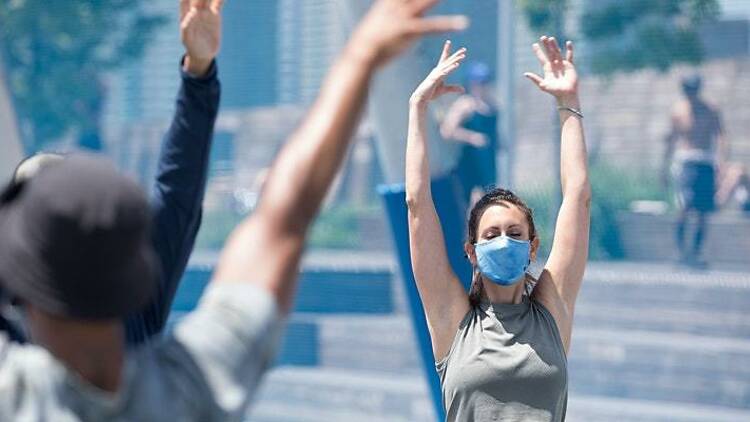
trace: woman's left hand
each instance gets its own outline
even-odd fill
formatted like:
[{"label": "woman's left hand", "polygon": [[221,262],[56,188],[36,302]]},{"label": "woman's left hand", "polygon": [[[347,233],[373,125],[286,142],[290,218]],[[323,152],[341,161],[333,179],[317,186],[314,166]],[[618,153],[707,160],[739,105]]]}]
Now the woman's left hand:
[{"label": "woman's left hand", "polygon": [[544,78],[530,71],[523,74],[538,86],[541,90],[554,96],[561,103],[565,103],[567,99],[577,97],[578,91],[578,78],[573,59],[573,45],[571,41],[567,41],[565,54],[564,58],[557,42],[554,37],[541,36],[539,43],[533,43],[533,49],[543,68]]}]

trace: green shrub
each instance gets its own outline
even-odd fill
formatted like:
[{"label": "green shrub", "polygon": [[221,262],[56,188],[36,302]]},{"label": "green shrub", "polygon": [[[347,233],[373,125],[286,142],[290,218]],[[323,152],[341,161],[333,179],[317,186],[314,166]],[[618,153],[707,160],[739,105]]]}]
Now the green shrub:
[{"label": "green shrub", "polygon": [[[625,170],[601,164],[596,164],[590,168],[590,178],[592,190],[591,226],[589,255],[592,260],[615,259],[624,259],[624,252],[620,236],[620,228],[617,222],[617,213],[628,210],[632,200],[663,200],[664,196],[659,186],[657,172],[650,170]],[[551,246],[554,229],[552,207],[557,205],[552,203],[554,196],[553,185],[549,184],[525,190],[520,188],[519,193],[533,210],[542,245],[540,253],[544,256],[548,254]]]},{"label": "green shrub", "polygon": [[360,247],[363,241],[359,225],[360,217],[376,213],[383,212],[381,207],[373,206],[359,207],[344,203],[340,203],[326,209],[319,215],[309,234],[308,241],[308,247],[313,248],[338,249],[355,249]]},{"label": "green shrub", "polygon": [[222,249],[225,242],[235,227],[241,222],[244,217],[243,215],[230,208],[213,209],[205,210],[202,218],[201,227],[196,240],[195,250],[210,250],[217,251]]}]

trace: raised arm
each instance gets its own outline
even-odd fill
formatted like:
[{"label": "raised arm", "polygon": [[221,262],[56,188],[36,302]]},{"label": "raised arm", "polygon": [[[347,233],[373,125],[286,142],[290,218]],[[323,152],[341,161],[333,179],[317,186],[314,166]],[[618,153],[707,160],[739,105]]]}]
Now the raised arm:
[{"label": "raised arm", "polygon": [[546,305],[557,322],[566,352],[569,348],[575,303],[582,280],[588,255],[591,190],[588,177],[587,154],[580,111],[577,74],[573,61],[573,44],[568,40],[564,58],[555,38],[542,37],[539,44],[534,44],[533,48],[544,69],[544,78],[532,73],[524,74],[543,91],[553,95],[557,101],[561,126],[561,179],[563,198],[556,225],[554,239],[550,255],[535,292],[536,298]]},{"label": "raised arm", "polygon": [[446,41],[438,64],[417,88],[410,99],[408,133],[406,155],[406,199],[407,203],[411,261],[417,286],[424,308],[432,342],[434,358],[439,361],[447,354],[460,321],[469,309],[468,297],[449,262],[442,230],[431,194],[429,162],[429,158],[426,135],[427,109],[429,102],[446,93],[463,91],[461,87],[444,84],[444,79],[452,72],[457,69],[464,58],[466,50],[463,48],[450,55],[450,41]]},{"label": "raised arm", "polygon": [[254,214],[235,230],[223,252],[214,278],[215,282],[252,282],[273,293],[284,313],[290,310],[295,289],[299,262],[308,229],[343,159],[353,131],[357,124],[366,96],[368,84],[375,69],[403,50],[416,38],[424,34],[462,29],[467,25],[464,17],[442,17],[422,18],[423,14],[438,1],[435,0],[378,0],[357,28],[326,78],[319,95],[305,119],[281,151],[271,169],[257,209]]},{"label": "raised arm", "polygon": [[663,191],[667,192],[670,184],[670,168],[673,156],[675,151],[676,143],[680,135],[679,122],[679,110],[677,107],[673,107],[670,116],[670,130],[664,139],[664,152],[662,156],[660,179]]},{"label": "raised arm", "polygon": [[153,226],[152,241],[161,265],[160,283],[154,298],[139,314],[129,317],[126,321],[126,331],[128,342],[132,344],[139,343],[162,330],[166,322],[174,296],[192,250],[201,221],[203,200],[207,178],[211,143],[220,100],[220,86],[214,59],[219,49],[221,33],[221,9],[223,1],[218,0],[180,0],[180,33],[186,52],[182,64],[181,73],[182,83],[177,98],[174,117],[162,145],[151,203],[154,222]]},{"label": "raised arm", "polygon": [[482,133],[462,127],[464,123],[474,110],[474,106],[471,98],[465,96],[456,100],[451,106],[441,124],[440,129],[441,135],[447,140],[462,142],[478,147],[484,147],[487,143],[487,137]]}]

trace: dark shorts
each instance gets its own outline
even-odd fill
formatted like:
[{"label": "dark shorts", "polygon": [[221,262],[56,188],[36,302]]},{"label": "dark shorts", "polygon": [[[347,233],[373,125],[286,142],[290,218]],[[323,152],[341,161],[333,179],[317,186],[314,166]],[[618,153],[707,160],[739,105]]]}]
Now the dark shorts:
[{"label": "dark shorts", "polygon": [[714,199],[716,186],[715,174],[715,170],[713,165],[701,162],[687,162],[682,165],[678,175],[677,186],[681,204],[684,209],[702,212],[710,212],[715,210],[715,203]]}]

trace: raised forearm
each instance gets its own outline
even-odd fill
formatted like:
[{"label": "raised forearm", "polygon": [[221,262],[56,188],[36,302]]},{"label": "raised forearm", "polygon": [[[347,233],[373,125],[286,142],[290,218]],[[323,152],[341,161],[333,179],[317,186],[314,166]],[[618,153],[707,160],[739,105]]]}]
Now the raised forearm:
[{"label": "raised forearm", "polygon": [[373,68],[368,57],[349,48],[337,61],[325,81],[318,98],[312,107],[307,117],[292,136],[279,155],[269,175],[258,211],[269,215],[282,226],[283,231],[305,232],[317,213],[320,205],[345,156],[349,141],[355,129],[366,98],[367,88]]},{"label": "raised forearm", "polygon": [[457,141],[472,144],[476,144],[480,142],[479,140],[485,136],[482,133],[459,126],[456,127],[452,127],[448,129],[442,130],[441,133],[447,140]]},{"label": "raised forearm", "polygon": [[[572,112],[561,108],[559,114],[561,129],[561,176],[562,192],[564,196],[572,194],[579,194],[590,197],[590,186],[588,177],[587,154],[583,129],[582,119]],[[558,99],[558,106],[580,110],[580,102],[577,95]]]},{"label": "raised forearm", "polygon": [[[181,90],[178,95],[174,117],[164,140],[160,154],[154,193],[154,207],[156,211],[157,219],[162,218],[161,214],[167,213],[162,217],[168,219],[171,226],[183,224],[181,219],[176,220],[175,213],[190,214],[190,219],[200,211],[208,169],[211,142],[220,100],[220,85],[215,64],[203,78],[197,78],[183,73]],[[176,231],[183,234],[184,227]]]},{"label": "raised forearm", "polygon": [[420,204],[431,201],[429,158],[426,135],[427,105],[417,102],[411,102],[409,109],[409,119],[407,140],[405,181],[406,189],[406,200],[409,207],[411,209]]}]

